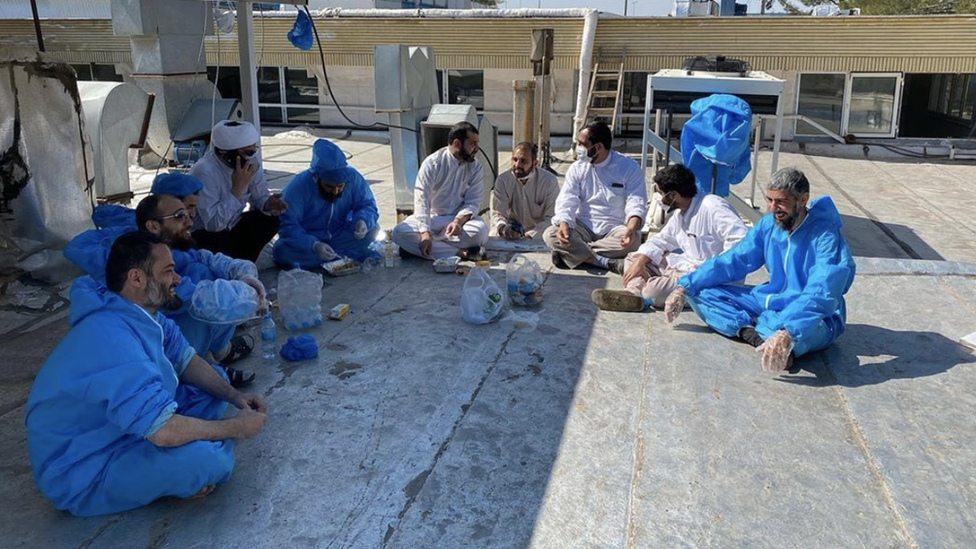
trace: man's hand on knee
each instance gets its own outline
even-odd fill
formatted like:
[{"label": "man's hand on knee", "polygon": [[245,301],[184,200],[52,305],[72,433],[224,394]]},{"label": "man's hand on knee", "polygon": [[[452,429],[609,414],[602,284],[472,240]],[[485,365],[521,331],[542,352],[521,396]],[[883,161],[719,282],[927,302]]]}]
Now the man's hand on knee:
[{"label": "man's hand on knee", "polygon": [[432,254],[432,241],[430,233],[425,231],[420,233],[420,237],[419,248],[421,255],[425,258],[431,258]]},{"label": "man's hand on knee", "polygon": [[623,285],[626,286],[632,280],[636,278],[645,278],[647,273],[646,266],[650,260],[645,254],[634,254],[630,264],[623,274]]},{"label": "man's hand on knee", "polygon": [[570,229],[568,223],[564,222],[560,222],[558,226],[556,231],[555,236],[557,243],[563,246],[568,246],[570,239]]}]

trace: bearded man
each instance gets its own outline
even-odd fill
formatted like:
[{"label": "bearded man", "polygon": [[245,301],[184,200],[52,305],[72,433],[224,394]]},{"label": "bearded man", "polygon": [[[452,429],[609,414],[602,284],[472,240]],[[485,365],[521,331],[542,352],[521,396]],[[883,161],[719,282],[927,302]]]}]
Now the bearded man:
[{"label": "bearded man", "polygon": [[414,192],[414,213],[393,228],[392,240],[405,252],[428,259],[436,259],[457,255],[463,258],[475,259],[483,255],[483,247],[488,241],[488,227],[480,218],[480,207],[484,194],[483,167],[475,157],[479,149],[479,132],[473,125],[467,122],[460,122],[452,127],[448,136],[448,145],[426,157],[418,171]]},{"label": "bearded man", "polygon": [[513,148],[510,170],[498,176],[491,194],[491,207],[492,231],[494,235],[509,240],[541,240],[542,234],[550,225],[560,188],[556,175],[544,169],[540,169],[535,145],[528,142],[521,142]]},{"label": "bearded man", "polygon": [[[206,495],[229,478],[234,466],[234,439],[253,437],[262,429],[268,408],[259,394],[242,394],[230,386],[219,368],[212,367],[195,353],[173,322],[158,312],[178,300],[173,290],[181,282],[168,247],[156,236],[140,230],[119,236],[111,246],[103,284],[82,276],[71,285],[70,330],[44,363],[34,381],[26,406],[27,447],[37,488],[58,508],[79,516],[103,515],[137,508],[165,496],[187,498]],[[223,419],[228,403],[240,410],[234,418]]]},{"label": "bearded man", "polygon": [[358,171],[348,165],[345,155],[339,147],[326,139],[319,139],[313,145],[312,158],[309,169],[296,175],[286,187],[282,197],[290,207],[281,217],[279,237],[274,246],[274,261],[287,269],[295,265],[308,269],[341,256],[361,261],[377,254],[369,249],[379,228],[377,205],[368,183]]},{"label": "bearded man", "polygon": [[[760,351],[762,368],[768,372],[795,371],[795,358],[827,347],[845,331],[846,305],[844,297],[854,281],[855,265],[841,232],[841,218],[831,199],[824,196],[810,201],[808,180],[801,171],[786,167],[774,173],[765,191],[768,212],[733,248],[707,261],[696,270],[681,277],[676,288],[665,302],[666,321],[672,324],[687,301],[702,320],[711,328],[727,337],[735,337],[752,345]],[[729,285],[764,266],[769,274],[768,282],[755,286]]]}]

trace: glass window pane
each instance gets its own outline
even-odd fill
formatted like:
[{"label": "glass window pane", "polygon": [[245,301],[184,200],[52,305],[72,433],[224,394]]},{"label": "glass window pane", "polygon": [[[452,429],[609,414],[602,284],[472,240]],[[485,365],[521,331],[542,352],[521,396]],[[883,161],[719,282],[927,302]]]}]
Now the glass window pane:
[{"label": "glass window pane", "polygon": [[962,117],[962,108],[966,84],[966,76],[960,74],[953,77],[953,87],[948,115],[955,117]]},{"label": "glass window pane", "polygon": [[[844,74],[801,74],[799,89],[799,97],[797,113],[810,118],[834,133],[840,134],[843,109],[844,90],[846,78]],[[796,133],[800,135],[824,135],[820,131],[810,125],[801,121],[797,123]]]},{"label": "glass window pane", "polygon": [[110,64],[95,64],[93,67],[93,79],[97,81],[109,81],[122,82],[123,80],[122,76],[116,73],[115,66]]},{"label": "glass window pane", "polygon": [[943,75],[943,84],[939,98],[937,113],[948,114],[948,107],[952,89],[952,75]]},{"label": "glass window pane", "polygon": [[976,110],[976,75],[970,74],[968,77],[968,90],[963,113],[963,118],[970,121],[974,120],[974,110]]},{"label": "glass window pane", "polygon": [[943,75],[932,75],[929,94],[928,111],[938,112],[938,102],[941,91],[941,87],[943,83]]},{"label": "glass window pane", "polygon": [[92,81],[92,75],[90,65],[85,64],[83,65],[77,64],[79,65],[74,64],[70,66],[77,72],[77,81]]},{"label": "glass window pane", "polygon": [[[257,74],[258,86],[258,99],[259,103],[281,103],[279,67],[260,67]],[[280,112],[279,114],[279,122],[280,120]]]},{"label": "glass window pane", "polygon": [[318,125],[320,122],[319,113],[318,109],[300,108],[287,108],[287,123],[292,124],[299,124]]},{"label": "glass window pane", "polygon": [[262,123],[282,123],[282,109],[279,107],[259,107],[259,116]]},{"label": "glass window pane", "polygon": [[449,104],[467,104],[472,105],[479,110],[483,110],[484,106],[484,94],[483,71],[479,70],[448,70]]},{"label": "glass window pane", "polygon": [[239,67],[221,66],[218,71],[216,66],[211,66],[207,68],[208,79],[212,84],[217,77],[217,88],[222,98],[231,98],[241,100],[242,97]]},{"label": "glass window pane", "polygon": [[898,79],[894,76],[864,76],[854,75],[852,79],[848,132],[854,134],[866,134],[870,133],[885,134],[890,134],[892,130],[895,111],[895,96]]},{"label": "glass window pane", "polygon": [[286,104],[318,104],[318,87],[316,78],[308,75],[306,69],[285,69],[285,82]]}]

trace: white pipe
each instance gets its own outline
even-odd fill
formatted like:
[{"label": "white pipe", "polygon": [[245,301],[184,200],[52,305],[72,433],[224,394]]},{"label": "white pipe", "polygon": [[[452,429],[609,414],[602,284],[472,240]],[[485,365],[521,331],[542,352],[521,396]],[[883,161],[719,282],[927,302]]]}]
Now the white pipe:
[{"label": "white pipe", "polygon": [[573,133],[573,139],[583,125],[583,120],[590,81],[591,69],[596,30],[599,14],[597,10],[590,9],[586,12],[583,32],[580,57],[580,73],[576,109],[574,118]]},{"label": "white pipe", "polygon": [[[572,9],[418,9],[358,9],[338,8],[332,7],[319,10],[310,10],[313,16],[325,18],[414,18],[437,19],[532,18],[575,18],[584,17],[597,10],[580,8]],[[261,12],[261,16],[272,18],[277,17],[294,18],[296,10],[294,6],[283,6],[284,10],[280,11],[267,11]],[[604,17],[620,17],[615,14],[605,13]]]}]

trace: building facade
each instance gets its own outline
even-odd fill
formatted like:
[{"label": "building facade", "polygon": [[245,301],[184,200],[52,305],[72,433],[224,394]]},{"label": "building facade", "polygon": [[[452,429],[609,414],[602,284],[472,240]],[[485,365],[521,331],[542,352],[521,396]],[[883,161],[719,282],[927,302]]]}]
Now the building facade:
[{"label": "building facade", "polygon": [[[720,18],[638,18],[600,17],[596,28],[595,52],[625,54],[622,132],[640,133],[647,75],[666,68],[680,68],[687,57],[716,53],[748,61],[753,68],[786,80],[786,113],[806,116],[839,135],[879,138],[909,137],[936,138],[973,136],[976,101],[976,16],[878,17],[768,17]],[[361,125],[387,119],[373,112],[374,80],[372,58],[374,45],[392,43],[433,46],[442,102],[471,104],[488,115],[503,133],[512,131],[513,80],[531,78],[531,29],[550,28],[554,31],[552,126],[554,134],[571,134],[580,70],[579,63],[584,24],[583,17],[558,16],[542,17],[506,16],[451,18],[408,10],[393,17],[316,16],[315,24],[322,38],[328,78],[336,100],[348,116]],[[261,115],[264,124],[350,126],[338,113],[327,89],[318,50],[298,51],[285,39],[293,20],[280,14],[255,15],[255,36]],[[125,78],[132,72],[128,37],[114,37],[109,19],[44,19],[42,25],[49,56],[75,65],[82,78],[102,79]],[[238,49],[235,32],[205,38],[205,53],[210,76],[223,96],[239,97]],[[0,20],[0,46],[34,46],[34,31],[30,20]],[[822,133],[800,120],[786,124],[784,139],[815,138]]]}]

